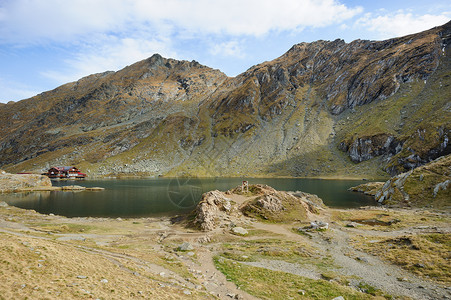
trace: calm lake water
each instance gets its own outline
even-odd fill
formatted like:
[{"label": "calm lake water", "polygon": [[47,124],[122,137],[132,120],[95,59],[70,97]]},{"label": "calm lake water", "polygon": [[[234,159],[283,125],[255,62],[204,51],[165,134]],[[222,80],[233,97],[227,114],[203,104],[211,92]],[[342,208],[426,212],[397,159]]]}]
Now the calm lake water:
[{"label": "calm lake water", "polygon": [[[104,191],[91,191],[65,192],[61,191],[6,194],[0,194],[0,201],[4,201],[11,205],[27,209],[33,209],[41,213],[47,214],[51,213],[71,217],[135,217],[164,216],[187,212],[193,209],[200,199],[203,193],[215,189],[226,191],[241,184],[242,178],[210,178],[206,179],[164,178],[156,178],[154,179],[115,179],[68,181],[54,181],[53,184],[57,186],[70,185],[81,185],[87,187],[104,187]],[[325,204],[330,207],[341,208],[350,208],[376,204],[373,199],[363,194],[346,191],[349,187],[358,185],[364,181],[285,178],[244,178],[251,184],[259,183],[269,185],[278,190],[289,191],[302,191],[315,194],[322,198]]]}]

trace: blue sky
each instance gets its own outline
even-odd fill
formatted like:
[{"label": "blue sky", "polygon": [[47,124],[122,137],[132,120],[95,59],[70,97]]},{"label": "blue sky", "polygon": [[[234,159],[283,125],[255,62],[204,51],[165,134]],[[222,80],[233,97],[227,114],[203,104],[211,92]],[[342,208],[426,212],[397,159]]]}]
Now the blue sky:
[{"label": "blue sky", "polygon": [[254,65],[280,56],[294,44],[319,40],[343,39],[347,42],[357,39],[380,40],[422,31],[448,22],[451,18],[451,5],[449,0],[390,0],[366,1],[346,0],[121,0],[0,0],[0,102],[16,101],[27,98],[88,75],[109,70],[115,71],[157,53],[167,57],[184,60],[196,60],[205,65],[219,69],[230,76],[235,76]]}]

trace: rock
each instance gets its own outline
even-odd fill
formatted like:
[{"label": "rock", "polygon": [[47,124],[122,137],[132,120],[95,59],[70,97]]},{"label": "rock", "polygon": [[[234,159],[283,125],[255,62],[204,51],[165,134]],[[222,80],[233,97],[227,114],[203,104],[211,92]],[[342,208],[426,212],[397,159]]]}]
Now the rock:
[{"label": "rock", "polygon": [[75,185],[67,185],[69,186],[64,186],[60,188],[64,191],[68,191],[69,189],[69,191],[76,190],[74,191],[81,190],[85,190],[86,188],[81,186]]},{"label": "rock", "polygon": [[357,257],[356,259],[363,262],[368,263],[369,262],[367,258],[363,257]]},{"label": "rock", "polygon": [[248,233],[249,232],[245,229],[241,227],[234,227],[233,226],[232,231],[234,234],[243,235],[247,235]]},{"label": "rock", "polygon": [[30,190],[39,188],[52,187],[51,180],[47,176],[35,174],[18,174],[0,173],[0,192],[10,192],[24,190]]},{"label": "rock", "polygon": [[450,176],[448,171],[451,166],[451,155],[447,155],[415,169],[398,175],[393,177],[384,183],[374,196],[376,201],[384,205],[409,206],[423,207],[427,205],[431,205],[436,208],[446,206],[451,196],[451,190],[447,188],[451,181]]},{"label": "rock", "polygon": [[186,295],[191,295],[191,292],[189,290],[185,290],[182,292]]},{"label": "rock", "polygon": [[2,201],[0,201],[0,207],[8,207],[9,206],[6,202]]},{"label": "rock", "polygon": [[268,210],[273,212],[277,212],[281,211],[285,209],[283,205],[281,200],[276,196],[275,195],[265,194],[260,198],[256,201],[256,205],[257,205],[263,209]]},{"label": "rock", "polygon": [[99,281],[102,283],[108,283],[108,280],[104,278]]},{"label": "rock", "polygon": [[342,296],[339,296],[332,299],[333,300],[344,300],[346,299]]},{"label": "rock", "polygon": [[359,226],[361,226],[361,225],[355,222],[351,222],[347,224],[346,223],[346,227],[355,228]]},{"label": "rock", "polygon": [[230,199],[226,198],[222,192],[215,190],[203,194],[201,200],[197,206],[195,212],[196,216],[193,224],[199,226],[201,230],[206,231],[211,231],[216,227],[217,223],[218,213],[221,211],[228,213],[230,212],[232,207],[230,201]]},{"label": "rock", "polygon": [[211,240],[212,239],[208,236],[202,236],[204,237],[199,237],[197,241],[197,242],[202,244],[207,243],[209,243]]},{"label": "rock", "polygon": [[194,250],[194,248],[190,243],[186,242],[182,244],[177,247],[177,250],[180,251],[189,251]]},{"label": "rock", "polygon": [[327,230],[329,225],[327,222],[319,221],[314,221],[310,223],[310,228],[316,230]]},{"label": "rock", "polygon": [[80,279],[86,279],[87,277],[88,276],[78,275],[77,278]]}]

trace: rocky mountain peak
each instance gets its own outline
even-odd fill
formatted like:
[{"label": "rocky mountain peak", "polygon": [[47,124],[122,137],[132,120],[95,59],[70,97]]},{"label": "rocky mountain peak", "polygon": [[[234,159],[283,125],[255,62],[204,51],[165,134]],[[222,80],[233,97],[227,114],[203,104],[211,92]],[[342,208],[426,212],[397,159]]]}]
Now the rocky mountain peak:
[{"label": "rocky mountain peak", "polygon": [[[93,174],[111,174],[134,173],[149,175],[189,175],[206,176],[254,174],[267,175],[317,176],[331,174],[355,174],[371,178],[381,168],[392,173],[399,173],[410,167],[425,163],[449,151],[450,122],[449,111],[451,57],[449,51],[451,22],[417,34],[381,41],[356,40],[348,43],[340,39],[297,44],[280,57],[260,64],[233,78],[197,62],[171,59],[157,54],[117,71],[94,74],[23,101],[11,104],[0,105],[0,167],[10,171],[45,170],[47,165],[76,165]],[[348,153],[349,160],[343,160],[340,152]],[[370,166],[372,160],[380,160]]]}]

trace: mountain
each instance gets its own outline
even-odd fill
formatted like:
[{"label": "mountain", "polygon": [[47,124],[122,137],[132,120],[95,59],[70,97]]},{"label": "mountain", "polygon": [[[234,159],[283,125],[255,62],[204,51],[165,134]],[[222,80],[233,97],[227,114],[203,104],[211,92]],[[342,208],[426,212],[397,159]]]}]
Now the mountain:
[{"label": "mountain", "polygon": [[451,95],[451,22],[414,35],[380,41],[357,40],[349,43],[339,40],[297,44],[279,58],[255,66],[233,78],[196,62],[180,61],[164,58],[157,54],[118,71],[91,75],[28,99],[0,106],[0,167],[10,172],[41,171],[55,165],[76,165],[91,176],[120,175],[211,176],[288,176],[361,177],[372,178],[398,174],[450,153]]}]

